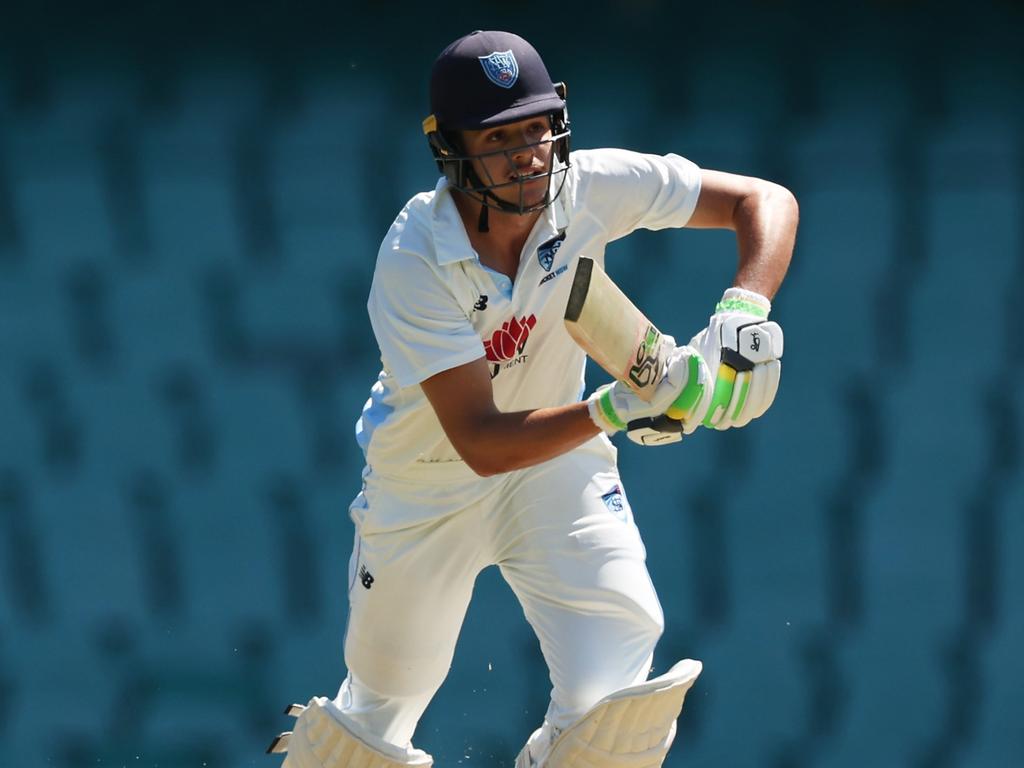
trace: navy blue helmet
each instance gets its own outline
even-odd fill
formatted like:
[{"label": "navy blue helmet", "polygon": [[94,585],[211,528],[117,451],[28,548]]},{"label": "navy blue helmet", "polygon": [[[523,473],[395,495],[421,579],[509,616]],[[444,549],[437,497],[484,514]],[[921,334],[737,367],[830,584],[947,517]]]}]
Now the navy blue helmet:
[{"label": "navy blue helmet", "polygon": [[[546,208],[560,194],[569,165],[569,125],[564,84],[553,82],[539,54],[530,43],[515,34],[498,31],[475,31],[458,39],[445,48],[434,63],[430,80],[430,115],[423,122],[423,128],[439,169],[453,186],[483,204],[481,227],[486,232],[486,208],[521,213]],[[484,129],[540,115],[549,116],[552,128],[553,157],[548,171],[548,192],[542,202],[529,206],[524,204],[523,179],[499,183],[479,178],[472,165],[473,156],[465,155],[459,137],[459,131]],[[499,199],[491,191],[497,188],[519,186],[519,204]],[[514,149],[499,151],[510,157]]]}]

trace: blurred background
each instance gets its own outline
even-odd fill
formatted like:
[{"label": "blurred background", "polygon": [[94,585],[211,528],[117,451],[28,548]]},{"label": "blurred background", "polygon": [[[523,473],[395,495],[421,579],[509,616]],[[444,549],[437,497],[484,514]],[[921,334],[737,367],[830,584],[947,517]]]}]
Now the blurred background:
[{"label": "blurred background", "polygon": [[[654,673],[685,656],[703,659],[706,670],[688,700],[668,767],[1024,766],[1024,474],[1021,463],[1023,346],[1015,323],[1024,292],[1024,10],[1018,2],[672,3],[662,0],[500,4],[216,4],[181,2],[5,5],[0,31],[0,766],[277,766],[262,750],[289,723],[282,706],[338,689],[353,498],[362,464],[352,428],[380,364],[364,308],[377,245],[407,198],[434,185],[436,172],[420,130],[430,63],[447,42],[475,28],[507,28],[529,38],[569,89],[574,145],[679,153],[706,167],[766,177],[790,186],[802,204],[796,257],[773,311],[788,335],[783,384],[772,411],[750,428],[648,451],[620,442],[621,468],[667,617]],[[548,681],[538,648],[511,594],[492,568],[481,576],[452,671],[415,737],[440,765],[508,766],[546,708]],[[640,232],[609,248],[608,270],[663,329],[685,338],[702,327],[736,267],[734,240],[728,232]]]}]

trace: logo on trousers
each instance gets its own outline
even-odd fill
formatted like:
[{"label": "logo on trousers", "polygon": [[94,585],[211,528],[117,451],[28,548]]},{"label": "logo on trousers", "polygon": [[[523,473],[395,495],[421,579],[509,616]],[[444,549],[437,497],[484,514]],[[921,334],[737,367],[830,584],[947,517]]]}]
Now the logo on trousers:
[{"label": "logo on trousers", "polygon": [[611,490],[601,496],[602,500],[609,511],[622,522],[628,522],[629,511],[621,487],[616,484]]}]

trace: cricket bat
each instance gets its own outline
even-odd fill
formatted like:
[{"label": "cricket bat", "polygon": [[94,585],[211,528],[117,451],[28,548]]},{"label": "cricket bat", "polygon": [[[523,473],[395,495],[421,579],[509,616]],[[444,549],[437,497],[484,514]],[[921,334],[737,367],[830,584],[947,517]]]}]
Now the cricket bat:
[{"label": "cricket bat", "polygon": [[578,261],[565,312],[564,321],[569,334],[582,349],[609,374],[626,385],[645,401],[650,401],[662,375],[666,351],[661,333],[618,287],[593,259],[581,256]]},{"label": "cricket bat", "polygon": [[[590,357],[617,380],[623,383],[645,401],[649,402],[663,375],[665,358],[670,352],[659,330],[623,293],[592,258],[580,256],[565,311],[564,320],[568,333]],[[782,332],[776,323],[755,323],[739,326],[736,332],[736,348],[723,347],[711,397],[710,409],[729,407],[734,386],[740,386],[740,408],[755,364],[778,360],[782,354]],[[670,434],[682,431],[681,420],[690,418],[696,395],[684,391],[662,416],[631,422],[628,426],[629,438],[648,445],[674,441]],[[765,402],[758,416],[770,405],[778,384],[777,362],[772,393],[761,396]],[[769,343],[761,341],[765,333]],[[741,386],[739,376],[746,376]]]},{"label": "cricket bat", "polygon": [[[608,373],[625,384],[642,399],[649,401],[662,377],[665,355],[669,352],[660,331],[629,299],[596,263],[588,257],[579,257],[565,312],[564,320],[568,333],[581,348]],[[679,441],[682,436],[681,411],[676,415],[671,407],[666,415],[631,422],[627,428],[630,439],[644,445],[660,445]]]}]

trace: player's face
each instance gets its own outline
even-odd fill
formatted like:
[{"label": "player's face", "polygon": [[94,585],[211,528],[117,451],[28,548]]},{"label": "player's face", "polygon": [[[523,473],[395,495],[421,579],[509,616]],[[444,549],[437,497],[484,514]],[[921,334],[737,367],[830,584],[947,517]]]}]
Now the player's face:
[{"label": "player's face", "polygon": [[536,116],[520,121],[484,129],[462,132],[466,155],[482,156],[473,160],[474,170],[485,185],[502,185],[490,191],[496,196],[509,203],[531,207],[542,202],[546,193],[553,148],[551,123],[548,116]]}]

